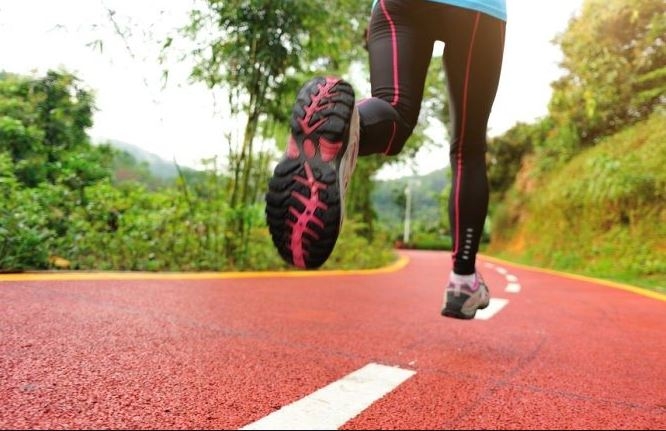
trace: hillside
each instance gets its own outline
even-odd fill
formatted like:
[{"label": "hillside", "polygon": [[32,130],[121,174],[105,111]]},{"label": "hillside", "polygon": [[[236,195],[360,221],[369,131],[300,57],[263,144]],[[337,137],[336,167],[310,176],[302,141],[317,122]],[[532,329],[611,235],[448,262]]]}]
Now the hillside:
[{"label": "hillside", "polygon": [[533,173],[528,162],[519,174],[517,183],[493,218],[493,234],[489,252],[507,258],[545,267],[570,271],[602,278],[626,282],[666,292],[666,169],[666,130],[663,126],[666,120],[666,114],[657,112],[648,119],[603,140],[595,146],[580,153],[564,166],[539,177]]},{"label": "hillside", "polygon": [[118,140],[111,139],[105,140],[97,140],[94,144],[110,144],[112,147],[128,154],[139,164],[146,164],[151,175],[159,179],[168,180],[178,177],[178,171],[176,165],[173,161],[167,161],[158,155],[147,151],[136,145]]}]

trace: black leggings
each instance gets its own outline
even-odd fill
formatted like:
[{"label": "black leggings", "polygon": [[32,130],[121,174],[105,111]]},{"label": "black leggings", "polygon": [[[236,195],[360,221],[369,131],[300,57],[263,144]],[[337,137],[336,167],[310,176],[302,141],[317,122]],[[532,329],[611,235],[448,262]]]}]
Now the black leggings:
[{"label": "black leggings", "polygon": [[452,174],[452,187],[449,203],[449,217],[453,244],[452,255],[454,272],[462,275],[474,273],[476,256],[488,208],[489,192],[485,160],[487,124],[499,81],[504,45],[505,22],[482,13],[435,2],[416,0],[379,0],[372,12],[367,41],[370,60],[371,97],[357,102],[361,120],[360,155],[381,153],[391,155],[399,153],[416,124],[420,110],[426,76],[433,52],[434,41],[444,41],[443,64],[447,79],[453,135],[450,144],[450,159]]}]

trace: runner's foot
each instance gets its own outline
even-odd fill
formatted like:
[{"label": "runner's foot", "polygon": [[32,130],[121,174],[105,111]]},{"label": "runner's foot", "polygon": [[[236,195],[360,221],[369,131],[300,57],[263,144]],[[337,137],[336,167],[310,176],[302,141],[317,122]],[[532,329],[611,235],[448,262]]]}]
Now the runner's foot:
[{"label": "runner's foot", "polygon": [[444,296],[444,304],[440,313],[444,316],[462,319],[474,319],[477,309],[484,309],[489,305],[490,297],[489,289],[479,273],[473,275],[473,281],[462,281],[456,280],[456,276],[452,274]]},{"label": "runner's foot", "polygon": [[333,250],[341,229],[344,213],[344,195],[356,162],[358,151],[359,121],[353,88],[344,80],[334,77],[317,77],[305,84],[299,92],[292,112],[291,127],[292,132],[284,155],[276,167],[266,195],[266,219],[273,241],[281,257],[290,264],[300,268],[313,269],[323,265]]}]

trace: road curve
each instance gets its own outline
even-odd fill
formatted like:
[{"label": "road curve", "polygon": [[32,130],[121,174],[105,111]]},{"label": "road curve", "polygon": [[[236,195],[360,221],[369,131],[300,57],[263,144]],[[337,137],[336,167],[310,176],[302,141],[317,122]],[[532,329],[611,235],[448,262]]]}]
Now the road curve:
[{"label": "road curve", "polygon": [[0,275],[0,429],[259,429],[270,426],[298,429],[313,422],[326,429],[666,429],[666,296],[632,287],[515,265],[482,256],[478,265],[494,296],[490,308],[468,322],[439,316],[442,293],[451,263],[447,252],[409,251],[392,267],[375,271],[218,274],[49,273]]}]

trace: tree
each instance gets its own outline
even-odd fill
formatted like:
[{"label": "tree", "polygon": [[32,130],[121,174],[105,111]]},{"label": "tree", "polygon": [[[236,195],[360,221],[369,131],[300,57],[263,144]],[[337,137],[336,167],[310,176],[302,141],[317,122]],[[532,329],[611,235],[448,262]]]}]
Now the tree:
[{"label": "tree", "polygon": [[231,1],[207,0],[201,9],[193,10],[190,24],[183,31],[199,44],[190,54],[196,62],[191,77],[196,81],[201,81],[211,88],[220,87],[227,91],[231,116],[244,117],[245,126],[239,149],[231,154],[234,181],[230,199],[232,207],[251,204],[256,194],[249,186],[254,163],[254,150],[256,138],[272,138],[275,123],[285,124],[288,118],[293,97],[303,75],[320,72],[335,73],[343,69],[359,50],[353,48],[349,35],[358,33],[360,26],[359,13],[361,9],[358,2],[350,1],[339,2],[336,15],[328,13],[326,3],[322,1],[276,0]]},{"label": "tree", "polygon": [[[195,81],[204,83],[211,89],[217,88],[226,90],[229,114],[245,126],[238,142],[228,133],[230,171],[231,175],[230,206],[239,212],[236,231],[243,239],[247,231],[243,216],[244,209],[256,202],[257,196],[263,196],[264,184],[251,180],[256,177],[265,178],[269,159],[257,155],[257,142],[283,136],[296,90],[307,76],[319,73],[340,73],[359,54],[361,45],[354,40],[361,37],[361,21],[367,12],[367,6],[352,0],[336,1],[336,13],[330,13],[330,3],[322,0],[207,0],[191,12],[191,21],[181,32],[197,44],[188,54],[195,64],[191,76]],[[174,41],[170,37],[164,47],[170,47]]]},{"label": "tree", "polygon": [[86,188],[110,176],[111,150],[108,146],[93,147],[90,143],[85,130],[92,125],[93,95],[81,85],[75,76],[66,72],[48,71],[44,77],[30,77],[4,73],[0,77],[0,179],[2,187],[2,210],[0,216],[0,269],[11,270],[33,267],[46,268],[50,243],[52,239],[66,234],[70,228],[69,217],[76,207],[86,207]]},{"label": "tree", "polygon": [[92,124],[94,101],[92,93],[84,88],[76,77],[69,73],[50,70],[41,78],[36,78],[7,74],[0,80],[0,151],[6,151],[12,159],[16,176],[21,183],[29,187],[36,187],[44,182],[55,184],[61,182],[81,193],[86,186],[110,175],[109,164],[112,156],[108,146],[92,147],[86,131]]},{"label": "tree", "polygon": [[487,155],[488,177],[491,194],[491,200],[495,202],[502,200],[505,194],[513,184],[518,173],[521,168],[524,157],[533,152],[535,147],[540,146],[542,142],[547,140],[549,131],[552,130],[553,124],[551,118],[546,118],[532,124],[518,123],[500,136],[494,138],[489,142]]},{"label": "tree", "polygon": [[565,55],[561,65],[569,72],[553,84],[554,93],[550,103],[550,113],[557,124],[570,128],[581,137],[581,145],[593,145],[598,138],[611,134],[624,126],[645,118],[658,107],[666,105],[666,11],[663,0],[585,0],[580,16],[572,18],[565,32],[556,39]]}]

